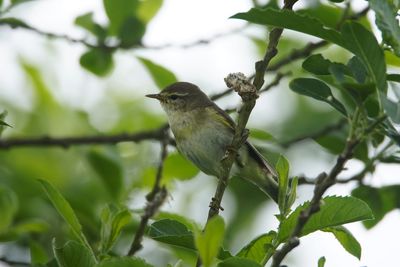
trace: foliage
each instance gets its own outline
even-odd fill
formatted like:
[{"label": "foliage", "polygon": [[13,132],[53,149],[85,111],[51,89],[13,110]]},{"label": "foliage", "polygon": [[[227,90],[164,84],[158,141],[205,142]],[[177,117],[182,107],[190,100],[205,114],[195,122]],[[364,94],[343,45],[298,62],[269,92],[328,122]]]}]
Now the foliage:
[{"label": "foliage", "polygon": [[[216,215],[208,221],[203,229],[184,212],[178,214],[164,211],[162,205],[166,199],[159,194],[167,191],[173,199],[177,181],[180,186],[199,174],[198,169],[171,148],[163,150],[160,158],[157,143],[174,146],[175,141],[165,136],[164,117],[141,101],[122,97],[107,90],[104,94],[114,108],[102,107],[94,111],[80,109],[63,102],[50,84],[54,74],[45,67],[21,57],[16,61],[32,92],[31,108],[22,108],[0,95],[0,133],[0,241],[5,248],[15,246],[30,253],[30,264],[34,266],[86,266],[90,267],[137,266],[158,266],[162,260],[164,266],[193,266],[200,259],[204,267],[263,266],[272,263],[285,246],[302,237],[318,231],[330,233],[349,254],[360,260],[363,246],[344,225],[360,221],[368,230],[380,223],[388,213],[400,207],[400,184],[375,187],[363,178],[373,173],[379,164],[400,164],[400,136],[397,129],[400,122],[400,75],[396,73],[400,60],[400,29],[397,16],[398,2],[369,0],[369,7],[375,14],[375,21],[369,21],[363,13],[357,13],[349,6],[335,4],[348,1],[331,0],[328,5],[324,0],[313,6],[304,5],[301,10],[280,9],[276,1],[269,1],[263,7],[253,0],[254,7],[246,12],[232,14],[231,18],[270,30],[274,27],[285,29],[278,45],[278,53],[266,70],[278,77],[291,75],[285,93],[293,99],[291,113],[277,118],[277,122],[269,127],[259,126],[252,128],[249,135],[264,156],[275,163],[279,192],[278,202],[279,214],[275,214],[278,224],[277,229],[263,229],[263,233],[241,244],[237,254],[230,250],[236,238],[262,217],[258,210],[269,200],[258,188],[235,177],[230,182],[232,209],[228,220]],[[142,41],[163,4],[163,0],[102,0],[105,18],[101,23],[94,11],[75,17],[74,25],[86,35],[86,39],[77,39],[40,30],[31,25],[23,12],[16,18],[8,12],[17,6],[34,5],[34,1],[0,1],[0,30],[8,26],[14,31],[27,30],[46,37],[63,39],[84,46],[78,65],[105,84],[119,63],[117,57],[135,58],[147,72],[154,85],[160,90],[179,80],[175,73],[141,50],[149,49]],[[333,165],[320,179],[311,181],[315,187],[313,199],[298,204],[298,188],[311,179],[295,176],[291,168],[296,158],[289,160],[284,156],[295,142],[300,148],[307,138],[328,154]],[[325,189],[334,185],[352,158],[364,165],[360,173],[341,182],[356,182],[350,196],[321,195],[314,201],[321,187],[330,178],[334,179]],[[133,238],[138,236],[153,240],[154,255],[127,255]],[[305,49],[298,48],[300,43],[285,30],[320,39],[320,43],[305,44]],[[185,210],[197,202],[197,188],[178,198]],[[263,34],[256,36],[241,32],[262,51],[263,58],[267,45]],[[75,140],[76,136],[101,137],[109,141],[81,143]],[[149,193],[144,209],[132,209],[132,199],[144,201],[142,193]],[[38,147],[29,147],[31,136],[42,136]],[[380,43],[371,28],[378,28],[383,39]],[[107,114],[96,124],[96,115],[102,112]],[[47,148],[57,138],[59,148]],[[326,258],[318,259],[318,266],[325,266]],[[259,91],[261,96],[273,87]],[[332,125],[336,121],[342,121],[341,126]],[[153,256],[161,250],[164,256]],[[127,139],[133,133],[137,139]],[[309,210],[305,223],[300,225]],[[27,259],[24,251],[20,258]],[[202,39],[198,44],[208,43]],[[74,146],[83,143],[87,146]]]}]

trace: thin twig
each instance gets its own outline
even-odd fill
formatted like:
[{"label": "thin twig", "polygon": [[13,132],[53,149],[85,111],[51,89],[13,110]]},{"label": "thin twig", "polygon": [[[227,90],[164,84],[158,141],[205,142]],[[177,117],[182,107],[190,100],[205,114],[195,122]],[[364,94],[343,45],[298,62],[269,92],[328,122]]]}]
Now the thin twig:
[{"label": "thin twig", "polygon": [[7,265],[14,266],[31,266],[31,264],[27,262],[23,262],[14,260],[7,259],[6,257],[0,257],[0,262],[6,263]]},{"label": "thin twig", "polygon": [[160,162],[158,166],[155,181],[152,190],[146,197],[147,203],[142,216],[141,215],[141,220],[128,254],[130,256],[132,256],[138,251],[142,248],[142,242],[149,219],[154,216],[164,202],[167,196],[167,191],[165,187],[161,186],[161,182],[162,174],[164,166],[164,162],[167,156],[167,148],[169,141],[169,136],[168,131],[166,128],[164,131],[164,137],[161,142],[161,153]]}]

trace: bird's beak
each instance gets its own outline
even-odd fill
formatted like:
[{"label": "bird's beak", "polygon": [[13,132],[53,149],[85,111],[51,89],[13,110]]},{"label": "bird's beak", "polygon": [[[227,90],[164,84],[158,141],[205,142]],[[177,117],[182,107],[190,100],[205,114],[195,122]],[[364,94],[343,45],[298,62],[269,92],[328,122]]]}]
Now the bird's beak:
[{"label": "bird's beak", "polygon": [[159,94],[150,94],[146,95],[146,97],[152,98],[160,100],[162,99],[162,96]]}]

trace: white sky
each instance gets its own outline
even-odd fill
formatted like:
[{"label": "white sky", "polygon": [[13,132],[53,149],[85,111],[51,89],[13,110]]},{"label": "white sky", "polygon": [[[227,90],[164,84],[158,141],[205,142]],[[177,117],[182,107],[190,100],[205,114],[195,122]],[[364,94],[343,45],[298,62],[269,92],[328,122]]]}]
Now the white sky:
[{"label": "white sky", "polygon": [[[176,48],[154,51],[121,52],[117,56],[116,68],[109,77],[102,79],[87,73],[79,65],[79,56],[86,49],[80,45],[70,44],[63,41],[48,41],[42,37],[22,30],[11,30],[0,28],[0,57],[3,61],[0,65],[0,98],[7,99],[25,109],[29,109],[31,92],[25,81],[20,78],[21,72],[15,59],[25,58],[44,67],[55,94],[62,101],[74,107],[98,111],[92,121],[103,121],[100,116],[116,112],[111,103],[105,98],[110,88],[118,88],[114,94],[126,95],[133,99],[144,99],[143,94],[156,91],[156,87],[134,56],[139,54],[150,58],[174,71],[180,79],[197,83],[207,92],[216,92],[224,88],[223,78],[230,72],[238,72],[251,73],[257,57],[255,47],[245,38],[236,35],[216,40],[212,44],[184,50]],[[371,267],[394,266],[400,262],[400,255],[398,249],[400,214],[397,210],[386,216],[384,220],[368,232],[358,222],[347,226],[360,242],[363,249],[361,262],[348,254],[333,237],[325,233],[317,233],[301,239],[301,245],[293,251],[286,262],[292,267],[302,267],[317,266],[317,261],[320,256],[326,256],[326,267],[346,266],[351,267],[366,266]],[[244,24],[240,21],[227,19],[230,15],[250,9],[250,1],[208,0],[197,1],[191,0],[166,0],[162,10],[149,26],[144,42],[149,45],[172,43],[180,44],[190,42],[234,29]],[[76,16],[89,11],[95,11],[96,17],[100,22],[105,20],[101,1],[61,0],[42,0],[22,5],[10,14],[20,16],[36,27],[45,31],[67,34],[76,37],[83,37],[82,32],[73,25],[73,21]],[[289,113],[291,108],[281,111],[276,105],[284,96],[288,108],[291,103],[290,95],[281,88],[273,90],[261,99],[253,112],[250,124],[257,124],[262,115],[263,123],[273,121]],[[198,199],[208,199],[214,189],[211,183],[204,184],[204,177],[183,183],[178,183],[174,198],[165,208],[175,211],[181,211],[179,190],[182,186],[194,188],[205,187]],[[292,168],[294,173],[304,172],[315,174],[330,167],[332,162],[316,162],[315,158],[305,157]],[[277,211],[270,207],[263,207],[265,217],[254,223],[254,227],[239,241],[249,240],[268,226],[272,227],[276,225],[271,214]],[[374,180],[381,185],[399,182],[400,167],[382,166],[377,169]],[[189,216],[201,223],[205,221],[208,206],[198,202],[185,209],[197,211]],[[348,194],[352,188],[348,186],[336,186],[328,192],[334,194]],[[303,187],[300,191],[302,201],[312,194],[309,189]],[[297,159],[301,150],[292,149],[288,157]],[[322,152],[317,156],[329,160],[329,156]],[[224,216],[229,218],[229,208],[225,209]],[[232,98],[219,103],[228,105]],[[149,251],[144,250],[141,255],[148,255]],[[351,163],[350,168],[359,166],[355,163]],[[361,0],[356,3],[363,5],[366,2]],[[229,203],[229,193],[224,202]],[[106,106],[108,110],[98,109]],[[147,88],[145,92],[137,90]],[[155,109],[162,110],[154,104]],[[310,144],[310,148],[318,146]]]}]

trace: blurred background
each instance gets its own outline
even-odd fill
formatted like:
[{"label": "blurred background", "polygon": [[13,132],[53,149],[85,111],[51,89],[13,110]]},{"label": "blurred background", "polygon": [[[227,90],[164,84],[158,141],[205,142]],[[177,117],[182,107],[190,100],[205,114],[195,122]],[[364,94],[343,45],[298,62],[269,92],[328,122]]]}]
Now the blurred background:
[{"label": "blurred background", "polygon": [[[20,28],[0,27],[0,111],[7,110],[6,122],[13,127],[4,130],[1,138],[20,137],[64,137],[132,133],[155,129],[166,123],[166,117],[158,103],[143,96],[149,93],[156,93],[159,89],[149,70],[149,61],[174,73],[178,80],[195,83],[210,96],[226,89],[223,79],[227,74],[240,71],[250,76],[254,71],[254,63],[261,58],[265,50],[267,32],[263,27],[249,26],[243,21],[228,18],[234,14],[246,11],[254,6],[254,1],[165,0],[156,1],[160,7],[147,24],[140,46],[114,51],[111,63],[97,70],[83,67],[81,56],[89,50],[87,46],[60,38],[48,38],[37,32]],[[92,243],[98,239],[99,219],[102,208],[108,203],[124,203],[132,210],[141,210],[145,204],[145,196],[151,189],[160,155],[160,145],[157,141],[146,140],[138,143],[125,142],[114,145],[91,145],[63,147],[21,147],[0,151],[0,185],[15,191],[18,202],[11,225],[26,224],[31,226],[8,239],[3,233],[0,255],[14,260],[30,262],[29,247],[38,243],[50,252],[53,236],[62,243],[67,228],[47,199],[38,182],[38,178],[48,180],[59,189],[72,205]],[[293,62],[278,70],[285,75],[277,86],[262,94],[251,116],[248,128],[261,131],[251,139],[273,163],[281,153],[291,162],[291,175],[304,175],[311,178],[332,167],[337,156],[314,140],[308,139],[284,147],[279,145],[301,136],[312,134],[340,120],[340,115],[329,107],[295,94],[287,88],[290,79],[303,75],[301,60]],[[360,222],[347,226],[362,245],[361,261],[347,253],[329,233],[318,232],[302,238],[301,243],[287,258],[287,265],[301,267],[316,266],[319,257],[326,256],[326,266],[391,266],[400,260],[398,248],[400,213],[396,210],[387,214],[381,222],[368,231]],[[97,37],[76,22],[77,17],[92,11],[92,19],[101,26],[109,23],[101,0],[36,0],[20,3],[0,16],[19,18],[31,26],[42,31],[95,43]],[[223,216],[228,225],[225,241],[229,249],[234,252],[257,235],[276,228],[279,223],[273,215],[278,213],[278,208],[253,186],[238,179],[233,179],[223,199]],[[207,219],[208,203],[215,190],[216,180],[197,171],[195,167],[180,157],[171,145],[163,179],[169,191],[168,200],[161,209],[166,214],[179,214],[203,225]],[[164,266],[186,256],[145,238],[144,249],[137,254],[157,266]],[[366,177],[368,184],[379,186],[389,185],[399,181],[400,166],[391,164],[380,164],[373,175]],[[279,46],[279,53],[274,63],[292,50],[317,39],[286,30]],[[337,21],[340,8],[327,1],[301,0],[295,9],[308,9]],[[343,61],[349,58],[349,53],[333,45],[316,50],[334,61]],[[140,215],[135,215],[132,223],[116,246],[115,251],[123,252],[131,240]],[[217,100],[218,105],[224,108],[235,108],[240,102],[238,97],[232,94]],[[342,185],[336,185],[329,190],[328,195],[349,195],[356,183]],[[362,162],[356,159],[350,161],[342,178],[350,177],[362,169]],[[297,205],[311,198],[313,186],[303,184],[299,189]],[[350,2],[355,13],[366,6],[366,1],[356,0]],[[101,174],[101,166],[106,166],[112,179]],[[277,73],[267,74],[266,83],[271,82]],[[11,1],[4,0],[2,6],[7,8]],[[369,12],[367,18],[373,22],[373,12]],[[394,61],[393,68],[400,63]]]}]

